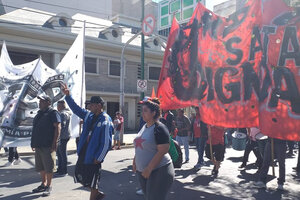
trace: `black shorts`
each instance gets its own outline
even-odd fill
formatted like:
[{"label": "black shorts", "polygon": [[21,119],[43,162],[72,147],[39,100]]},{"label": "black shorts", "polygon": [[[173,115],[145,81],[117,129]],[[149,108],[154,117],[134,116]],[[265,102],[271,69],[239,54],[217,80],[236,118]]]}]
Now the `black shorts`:
[{"label": "black shorts", "polygon": [[[214,156],[216,161],[223,161],[224,159],[225,150],[225,146],[221,144],[216,144],[218,145],[212,145],[213,156]],[[211,159],[210,149],[210,145],[208,144],[207,143],[205,150],[206,157],[209,159]]]},{"label": "black shorts", "polygon": [[101,165],[96,165],[98,166],[98,170],[94,173],[93,180],[92,178],[90,187],[94,189],[100,188],[99,187],[101,175]]},{"label": "black shorts", "polygon": [[84,160],[88,144],[86,142],[83,146],[78,158],[75,168],[75,174],[74,179],[75,183],[80,183],[85,187],[94,188],[92,189],[97,189],[99,186],[101,174],[101,164],[84,164]]},{"label": "black shorts", "polygon": [[75,174],[74,179],[75,183],[80,183],[85,187],[94,188],[92,189],[97,189],[99,186],[101,174],[101,164],[79,164],[78,161],[75,167]]}]

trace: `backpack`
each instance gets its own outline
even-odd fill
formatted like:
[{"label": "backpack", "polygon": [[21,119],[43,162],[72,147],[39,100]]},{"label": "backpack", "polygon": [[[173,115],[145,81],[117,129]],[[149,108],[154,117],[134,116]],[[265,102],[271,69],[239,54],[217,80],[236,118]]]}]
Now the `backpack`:
[{"label": "backpack", "polygon": [[[170,145],[169,150],[168,152],[172,160],[172,161],[174,168],[181,168],[183,162],[183,158],[181,149],[177,141],[173,139],[172,138],[170,135]],[[155,127],[154,131],[156,131],[156,127],[158,126],[158,123],[155,123]]]},{"label": "backpack", "polygon": [[[183,162],[183,158],[182,153],[180,146],[177,141],[173,139],[170,136],[170,144],[169,153],[172,159],[173,164],[174,168],[181,168]],[[173,151],[170,149],[174,149],[174,147],[178,156],[177,157],[177,158],[171,155],[171,151]]]}]

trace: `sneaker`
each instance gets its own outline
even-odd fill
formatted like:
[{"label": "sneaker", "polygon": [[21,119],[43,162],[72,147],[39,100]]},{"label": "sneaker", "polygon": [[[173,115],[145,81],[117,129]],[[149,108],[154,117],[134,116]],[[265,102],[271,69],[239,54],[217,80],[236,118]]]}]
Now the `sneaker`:
[{"label": "sneaker", "polygon": [[136,191],[136,194],[139,195],[144,195],[143,191],[141,190],[143,189],[140,189]]},{"label": "sneaker", "polygon": [[121,147],[118,147],[117,150],[121,150]]},{"label": "sneaker", "polygon": [[33,193],[44,192],[46,190],[46,186],[45,186],[42,184],[36,188],[32,190]]},{"label": "sneaker", "polygon": [[195,170],[200,170],[202,165],[199,163],[197,163],[194,167]]},{"label": "sneaker", "polygon": [[17,159],[13,161],[13,165],[17,165],[21,163],[22,161],[20,157],[19,159]]},{"label": "sneaker", "polygon": [[246,166],[247,165],[243,163],[238,167],[241,168],[245,168]]},{"label": "sneaker", "polygon": [[260,181],[256,182],[255,181],[254,186],[256,186],[257,188],[264,189],[266,188],[266,184],[264,182]]},{"label": "sneaker", "polygon": [[186,158],[185,163],[189,163],[189,159],[187,159]]},{"label": "sneaker", "polygon": [[277,190],[283,191],[284,190],[283,185],[284,184],[278,184]]},{"label": "sneaker", "polygon": [[44,196],[49,196],[51,194],[52,188],[51,186],[45,186],[45,190],[42,195],[42,196],[46,197]]},{"label": "sneaker", "polygon": [[211,173],[212,176],[217,176],[219,171],[214,168]]},{"label": "sneaker", "polygon": [[298,167],[293,167],[293,169],[292,167],[293,171],[298,171]]},{"label": "sneaker", "polygon": [[97,194],[96,200],[100,200],[104,199],[105,195],[103,192],[99,191],[98,196]]},{"label": "sneaker", "polygon": [[13,162],[7,162],[4,166],[4,167],[8,167],[13,165]]}]

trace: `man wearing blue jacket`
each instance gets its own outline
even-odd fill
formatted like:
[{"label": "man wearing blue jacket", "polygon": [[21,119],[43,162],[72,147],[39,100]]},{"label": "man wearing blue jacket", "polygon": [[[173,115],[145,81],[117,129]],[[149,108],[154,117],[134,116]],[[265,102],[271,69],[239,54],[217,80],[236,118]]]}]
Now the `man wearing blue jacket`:
[{"label": "man wearing blue jacket", "polygon": [[90,176],[87,187],[91,188],[90,200],[98,200],[104,198],[104,193],[99,190],[100,178],[101,163],[103,162],[107,152],[111,149],[112,139],[113,124],[111,119],[108,114],[103,111],[104,101],[100,96],[92,96],[90,102],[90,112],[78,106],[73,99],[70,94],[70,92],[66,85],[62,85],[62,89],[66,96],[65,99],[73,113],[79,117],[84,120],[82,132],[77,149],[78,159],[77,163],[89,165],[95,165],[96,169],[94,175]]}]

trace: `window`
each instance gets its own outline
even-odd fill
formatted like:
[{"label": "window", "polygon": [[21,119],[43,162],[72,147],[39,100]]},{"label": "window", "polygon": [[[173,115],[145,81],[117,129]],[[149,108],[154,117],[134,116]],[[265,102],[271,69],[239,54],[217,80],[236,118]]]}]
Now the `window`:
[{"label": "window", "polygon": [[154,80],[158,81],[159,80],[161,68],[159,67],[149,67],[149,73],[148,77],[149,75],[149,80]]},{"label": "window", "polygon": [[65,19],[61,18],[58,20],[59,25],[62,27],[66,27],[67,25],[67,21]]},{"label": "window", "polygon": [[90,73],[95,73],[96,75],[97,71],[97,58],[85,57],[85,72]]},{"label": "window", "polygon": [[109,75],[116,76],[120,76],[120,62],[118,61],[109,61]]},{"label": "window", "polygon": [[183,19],[187,19],[191,17],[192,17],[192,13],[193,15],[194,9],[192,8],[190,8],[183,11]]},{"label": "window", "polygon": [[8,51],[10,57],[14,65],[18,65],[30,62],[37,59],[38,58],[40,57],[36,54],[23,53],[23,52]]},{"label": "window", "polygon": [[166,17],[161,18],[161,22],[160,22],[162,27],[165,26],[169,25],[169,17],[168,16]]},{"label": "window", "polygon": [[193,0],[183,0],[183,7],[185,7],[193,5]]},{"label": "window", "polygon": [[181,1],[177,0],[178,1],[171,2],[170,5],[170,13],[174,13],[175,11],[180,10],[181,6]]}]

